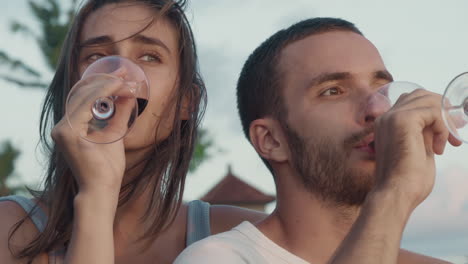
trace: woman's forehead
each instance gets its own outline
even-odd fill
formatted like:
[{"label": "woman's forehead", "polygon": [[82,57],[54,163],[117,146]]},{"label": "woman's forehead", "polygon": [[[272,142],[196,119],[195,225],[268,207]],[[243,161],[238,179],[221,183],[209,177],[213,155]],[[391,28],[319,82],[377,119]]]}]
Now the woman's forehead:
[{"label": "woman's forehead", "polygon": [[[170,49],[177,49],[177,34],[173,25],[165,17],[158,18],[156,9],[149,7],[142,3],[120,3],[118,4],[108,4],[91,13],[85,20],[81,31],[80,42],[82,43],[89,39],[105,36],[109,37],[114,41],[122,40],[139,32],[147,36],[157,38],[164,42]],[[155,18],[157,21],[153,23],[152,22]],[[153,24],[146,28],[151,23]]]}]

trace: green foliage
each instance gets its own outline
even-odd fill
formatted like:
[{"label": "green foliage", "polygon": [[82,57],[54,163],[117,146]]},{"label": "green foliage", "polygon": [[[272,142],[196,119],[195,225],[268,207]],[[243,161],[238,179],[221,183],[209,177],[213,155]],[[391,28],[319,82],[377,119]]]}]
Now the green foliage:
[{"label": "green foliage", "polygon": [[196,145],[194,151],[193,157],[190,163],[189,170],[190,172],[194,172],[199,166],[202,163],[212,157],[211,156],[209,152],[209,151],[213,146],[214,144],[212,139],[209,135],[207,130],[201,129],[199,129],[197,137],[197,140]]},{"label": "green foliage", "polygon": [[[41,34],[35,36],[36,40],[50,69],[54,70],[56,68],[59,57],[62,44],[73,17],[75,6],[73,3],[71,10],[67,12],[68,16],[64,19],[62,19],[63,13],[65,13],[60,5],[59,6],[58,0],[47,0],[46,3],[40,4],[30,0],[29,3],[30,9],[40,25],[41,30]],[[15,27],[26,29],[28,27],[18,22],[13,22],[12,29]],[[32,30],[24,31],[22,32],[30,32]],[[29,34],[34,36],[32,33]]]},{"label": "green foliage", "polygon": [[7,186],[7,179],[13,175],[14,169],[14,163],[20,153],[18,149],[14,148],[10,141],[6,141],[1,143],[0,150],[0,196],[8,195],[14,192],[13,188]]},{"label": "green foliage", "polygon": [[[35,32],[28,26],[18,21],[11,21],[10,29],[13,34],[20,33],[27,37],[32,38],[40,49],[49,71],[55,71],[60,54],[62,44],[74,15],[76,7],[76,0],[73,0],[70,10],[65,11],[59,4],[59,0],[48,0],[38,1],[28,0],[30,10],[33,16],[39,24],[40,32]],[[6,81],[25,88],[46,88],[49,80],[41,80],[41,74],[26,63],[18,59],[13,58],[5,52],[0,50],[0,65],[7,65],[8,74],[0,74],[0,78]],[[19,72],[25,77],[19,78],[13,77],[11,73],[17,73]],[[32,80],[27,81],[24,79],[32,79]]]},{"label": "green foliage", "polygon": [[10,70],[17,71],[21,70],[30,75],[34,77],[40,77],[40,73],[28,66],[20,60],[11,58],[9,55],[2,51],[0,51],[0,64],[5,64],[10,66]]}]

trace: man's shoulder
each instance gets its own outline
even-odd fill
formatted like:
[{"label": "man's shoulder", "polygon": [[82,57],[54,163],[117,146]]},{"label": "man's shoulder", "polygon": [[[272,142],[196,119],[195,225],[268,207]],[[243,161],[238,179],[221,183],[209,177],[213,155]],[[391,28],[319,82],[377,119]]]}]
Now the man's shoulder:
[{"label": "man's shoulder", "polygon": [[239,243],[243,244],[245,241],[245,237],[243,237],[242,233],[238,231],[236,227],[231,230],[216,234],[196,242],[187,248],[201,248],[199,249],[206,248],[221,247],[230,248],[235,247],[239,245]]},{"label": "man's shoulder", "polygon": [[432,257],[413,252],[403,249],[401,249],[399,255],[398,264],[450,264],[450,262]]},{"label": "man's shoulder", "polygon": [[193,263],[242,263],[242,257],[238,252],[242,252],[245,245],[242,240],[237,231],[232,230],[214,235],[210,236],[195,243],[186,248],[177,258],[174,263],[176,264]]}]

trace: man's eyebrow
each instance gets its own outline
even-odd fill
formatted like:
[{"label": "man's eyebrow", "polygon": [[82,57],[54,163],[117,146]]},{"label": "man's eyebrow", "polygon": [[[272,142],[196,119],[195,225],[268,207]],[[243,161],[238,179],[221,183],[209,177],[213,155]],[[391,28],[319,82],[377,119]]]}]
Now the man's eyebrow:
[{"label": "man's eyebrow", "polygon": [[[317,76],[316,77],[309,81],[307,87],[310,88],[323,83],[330,81],[338,81],[342,80],[351,79],[353,75],[349,72],[333,72],[331,73],[323,73]],[[379,70],[375,72],[374,71],[373,77],[376,79],[383,79],[388,81],[391,82],[393,81],[393,76],[386,70]]]},{"label": "man's eyebrow", "polygon": [[394,80],[392,75],[386,70],[379,70],[374,73],[374,78],[378,79],[382,79],[386,80],[390,82],[393,82]]},{"label": "man's eyebrow", "polygon": [[81,43],[80,42],[80,47],[94,46],[101,45],[108,45],[113,43],[113,41],[111,37],[107,36],[100,36],[96,37],[90,38]]},{"label": "man's eyebrow", "polygon": [[343,80],[352,78],[352,74],[348,72],[334,72],[332,73],[323,73],[315,77],[308,82],[307,88],[311,88],[312,87],[326,82],[331,81]]},{"label": "man's eyebrow", "polygon": [[149,45],[154,45],[159,46],[166,50],[169,54],[171,53],[169,48],[159,39],[146,36],[139,34],[133,37],[132,36],[132,41],[138,43]]}]

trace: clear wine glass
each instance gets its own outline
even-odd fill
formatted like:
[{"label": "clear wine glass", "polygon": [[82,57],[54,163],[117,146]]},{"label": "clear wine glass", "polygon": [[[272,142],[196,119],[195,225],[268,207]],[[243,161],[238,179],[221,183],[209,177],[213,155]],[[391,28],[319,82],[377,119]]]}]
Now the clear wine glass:
[{"label": "clear wine glass", "polygon": [[68,122],[74,133],[78,134],[82,138],[88,141],[99,144],[105,144],[112,143],[121,139],[126,136],[133,126],[137,117],[144,111],[149,99],[149,82],[144,72],[139,66],[128,59],[118,56],[108,56],[97,60],[86,69],[81,78],[71,89],[66,101],[65,114]]},{"label": "clear wine glass", "polygon": [[385,107],[385,111],[391,108],[396,102],[401,95],[406,93],[410,93],[417,89],[425,89],[419,85],[415,83],[404,81],[394,81],[389,83],[388,83],[379,88],[377,92],[370,97],[369,103],[373,104],[377,104],[381,107]]},{"label": "clear wine glass", "polygon": [[[444,122],[451,134],[464,143],[468,143],[468,73],[463,73],[454,78],[447,87],[442,97],[442,104],[441,109]],[[378,107],[383,107],[384,112],[391,108],[402,94],[406,93],[410,93],[417,89],[425,89],[417,84],[411,82],[401,81],[393,81],[379,88],[378,92],[372,95],[369,100],[368,104],[378,104]]]},{"label": "clear wine glass", "polygon": [[445,91],[443,95],[442,104],[442,112],[443,118],[445,123],[452,135],[464,143],[468,143],[468,72],[466,72],[457,76],[450,82]]}]

